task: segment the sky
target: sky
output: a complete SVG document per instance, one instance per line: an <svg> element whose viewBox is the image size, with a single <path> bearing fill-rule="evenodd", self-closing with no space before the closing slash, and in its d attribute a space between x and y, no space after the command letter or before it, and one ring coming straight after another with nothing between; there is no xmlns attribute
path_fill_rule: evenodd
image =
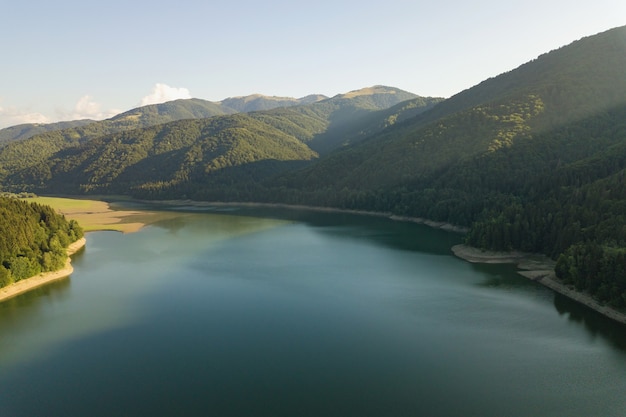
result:
<svg viewBox="0 0 626 417"><path fill-rule="evenodd" d="M569 0L482 1L440 0L390 0L375 2L368 0L266 1L162 0L0 0L0 128L23 123L45 123L86 118L102 119L142 105L192 97L214 101L256 93L273 96L302 97L311 94L335 95L374 85L389 85L423 96L448 97L578 39L626 24L626 0L596 0L592 2L573 2Z"/></svg>

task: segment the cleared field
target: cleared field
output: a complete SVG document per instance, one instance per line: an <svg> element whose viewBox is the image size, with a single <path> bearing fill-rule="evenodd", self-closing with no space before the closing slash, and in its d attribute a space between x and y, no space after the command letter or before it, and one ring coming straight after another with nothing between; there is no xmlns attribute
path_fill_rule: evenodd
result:
<svg viewBox="0 0 626 417"><path fill-rule="evenodd" d="M64 215L68 219L76 220L86 232L100 230L108 230L119 231L125 233L135 232L147 224L172 216L172 214L165 212L132 211L112 209L107 202L96 200L79 199L52 197L37 197L26 199L29 201L51 206L58 212Z"/></svg>

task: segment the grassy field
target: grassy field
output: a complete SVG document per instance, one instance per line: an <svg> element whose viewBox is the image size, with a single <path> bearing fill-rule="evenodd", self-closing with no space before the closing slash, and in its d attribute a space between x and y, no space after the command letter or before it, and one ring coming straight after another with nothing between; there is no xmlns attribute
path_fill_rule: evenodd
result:
<svg viewBox="0 0 626 417"><path fill-rule="evenodd" d="M170 217L174 214L157 212L116 210L112 209L107 202L95 200L64 198L56 197L37 197L25 199L28 201L49 205L68 219L72 219L78 221L81 226L85 231L108 230L118 231L126 233L137 231L147 224L153 223L164 218Z"/></svg>

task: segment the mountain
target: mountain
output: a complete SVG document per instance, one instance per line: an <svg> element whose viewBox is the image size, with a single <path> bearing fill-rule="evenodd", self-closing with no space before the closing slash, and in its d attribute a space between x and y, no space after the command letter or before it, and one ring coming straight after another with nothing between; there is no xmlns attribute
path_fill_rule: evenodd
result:
<svg viewBox="0 0 626 417"><path fill-rule="evenodd" d="M86 124L73 122L62 123L50 125L46 132L27 137L20 140L15 140L0 149L0 181L5 174L31 167L44 161L56 152L67 148L74 147L98 137L118 132L140 128L182 119L211 117L212 116L234 113L233 109L224 109L220 106L212 102L198 99L185 99L140 107L102 121L92 121ZM53 128L61 127L60 131Z"/></svg>
<svg viewBox="0 0 626 417"><path fill-rule="evenodd" d="M282 107L310 104L328 98L322 95L311 95L298 99L286 97L270 97L257 94L247 96L228 98L219 102L214 102L198 99L182 99L159 104L149 105L135 108L108 119L122 126L130 128L146 127L162 123L184 119L196 119L228 114L266 110ZM49 132L82 127L92 123L99 123L93 120L84 119L44 124L40 123L22 124L0 129L0 147L10 142L26 139L36 135Z"/></svg>
<svg viewBox="0 0 626 417"><path fill-rule="evenodd" d="M326 96L320 95L309 95L299 99L287 97L266 96L259 94L255 94L253 95L227 98L219 102L220 105L228 108L233 109L237 112L246 113L256 111L261 111L268 110L280 107L289 107L305 104L310 104L327 98Z"/></svg>
<svg viewBox="0 0 626 417"><path fill-rule="evenodd" d="M499 250L517 249L547 254L557 261L557 273L562 280L614 307L626 308L626 115L626 27L622 27L584 38L462 92L420 114L381 131L354 145L332 153L300 171L271 181L255 199L270 195L284 202L389 212L453 223L470 227L466 243L483 248Z"/></svg>
<svg viewBox="0 0 626 417"><path fill-rule="evenodd" d="M597 35L582 39L568 46L544 55L512 71L486 81L457 95L414 117L390 127L371 137L364 143L331 155L292 180L297 187L305 177L315 178L321 188L332 182L335 187L359 190L374 190L413 186L417 183L429 184L445 172L458 169L464 163L478 159L485 161L504 153L523 148L530 152L532 142L539 134L543 138L551 138L550 131L584 120L589 121L626 103L626 78L623 71L626 66L626 55L624 51L624 27ZM561 144L563 151L557 159L574 161L581 157L580 149L603 149L605 142L587 143L589 139L576 136ZM534 159L534 154L520 157ZM557 161L545 161L548 165Z"/></svg>
<svg viewBox="0 0 626 417"><path fill-rule="evenodd" d="M382 87L378 86L373 89L358 90L344 95L340 95L326 101L318 103L313 107L324 114L331 120L331 124L326 132L315 137L308 145L320 154L326 154L338 148L354 144L390 126L425 112L443 100L442 98L426 97L420 97L413 95L408 95L400 90L390 88L386 98ZM345 103L351 101L357 102L359 106L346 107ZM375 91L369 99L364 92ZM371 106L373 105L377 106L374 114Z"/></svg>
<svg viewBox="0 0 626 417"><path fill-rule="evenodd" d="M148 194L194 182L208 183L216 171L264 160L283 161L297 160L306 162L317 155L298 139L246 114L237 114L231 116L177 121L147 128L121 132L96 138L79 146L65 149L55 154L45 162L26 170L22 170L10 177L13 182L31 184L46 178L46 187L60 192L73 193L127 193L131 192Z"/></svg>
<svg viewBox="0 0 626 417"><path fill-rule="evenodd" d="M17 125L6 128L0 130L0 148L9 142L22 140L43 133L59 130L84 126L93 122L93 120L85 119L84 120L68 121L46 124L38 123Z"/></svg>
<svg viewBox="0 0 626 417"><path fill-rule="evenodd" d="M299 99L260 96L255 95L225 100L219 103L241 111L256 111L266 109L271 117L286 120L303 116L316 118L326 124L326 128L321 132L315 131L308 132L313 134L300 134L299 138L307 143L314 151L322 154L327 153L338 147L354 143L398 121L426 110L442 100L441 98L419 97L414 94L392 87L378 85L348 92L329 98L318 95L312 95ZM389 115L373 114L382 110L387 110ZM400 103L404 103L403 107L393 108Z"/></svg>
<svg viewBox="0 0 626 417"><path fill-rule="evenodd" d="M271 110L266 114L285 120L295 117L305 116L316 118L324 123L326 127L321 131L313 132L316 134L301 137L313 150L321 154L327 153L337 148L357 142L372 134L413 114L423 112L442 100L441 98L421 97L396 88L383 86L374 86L342 94L310 104Z"/></svg>
<svg viewBox="0 0 626 417"><path fill-rule="evenodd" d="M203 119L187 119L144 128L130 129L109 133L106 129L84 141L77 136L75 142L65 142L51 150L51 135L44 137L49 141L46 153L32 149L42 137L35 137L0 151L0 165L4 170L4 185L9 188L68 193L96 192L101 193L131 193L148 197L182 194L207 195L200 189L204 187L221 191L233 189L233 183L247 189L264 178L301 165L317 157L317 153L306 144L331 138L347 126L358 126L365 123L364 127L373 131L396 119L388 110L379 114L379 109L416 96L391 87L374 87L353 92L305 105L277 108L270 110L219 116ZM147 120L152 120L169 105L174 105L178 113L168 110L167 115L182 114L193 101L180 101L141 108L120 115L96 126L102 128L114 123L143 123ZM398 108L397 112L414 111L418 107L424 108L440 99L421 99L420 103ZM63 131L56 134L63 140L69 132ZM15 157L16 149L26 155L20 158Z"/></svg>
<svg viewBox="0 0 626 417"><path fill-rule="evenodd" d="M239 111L223 104L197 99L187 99L140 107L123 113L109 119L85 124L76 123L67 129L67 124L50 125L46 132L19 139L13 135L13 140L0 150L0 181L7 175L22 171L32 171L34 175L38 175L40 164L45 164L47 159L63 149L76 147L96 138L124 131L148 127L173 121L187 119L197 119L234 114ZM272 107L275 112L271 119L281 127L300 130L300 132L291 131L301 140L307 141L326 131L326 127L332 125L328 134L332 136L333 130L341 134L340 126L345 123L350 123L356 118L408 98L413 98L415 95L396 89L385 87L377 87L350 93L352 98L338 96L332 99L319 100L321 96L313 95L298 99L267 97L255 95L227 100L231 105L241 104L240 109L250 109L252 105ZM306 125L298 126L292 122L284 123L289 118L301 119L303 118L316 119L313 126ZM288 104L294 112L283 112ZM310 113L308 106L317 105L316 109ZM44 178L36 183L46 182ZM54 130L55 126L63 129ZM19 187L28 185L20 183ZM320 128L319 123L326 125ZM326 148L333 147L327 144ZM249 106L243 106L247 102Z"/></svg>
<svg viewBox="0 0 626 417"><path fill-rule="evenodd" d="M404 91L397 88L379 85L376 86L364 88L358 90L354 90L344 94L339 94L333 97L334 102L335 101L355 100L362 103L361 107L369 107L379 109L384 108L388 108L396 104L416 97L415 94Z"/></svg>
<svg viewBox="0 0 626 417"><path fill-rule="evenodd" d="M218 103L194 98L190 99L181 99L158 104L150 105L139 107L112 117L109 121L115 124L124 125L130 128L136 128L147 127L176 120L205 118L220 115L237 113L237 111L230 108L226 108Z"/></svg>

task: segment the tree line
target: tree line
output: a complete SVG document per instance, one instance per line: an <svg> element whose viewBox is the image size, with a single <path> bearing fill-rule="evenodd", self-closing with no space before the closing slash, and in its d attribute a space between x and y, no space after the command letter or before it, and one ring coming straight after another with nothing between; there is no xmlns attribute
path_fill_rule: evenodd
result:
<svg viewBox="0 0 626 417"><path fill-rule="evenodd" d="M0 228L2 235L0 242L0 288L47 271L53 271L62 268L67 258L66 250L69 245L83 236L83 230L75 220L68 221L65 217L57 213L49 206L8 197L0 195Z"/></svg>

